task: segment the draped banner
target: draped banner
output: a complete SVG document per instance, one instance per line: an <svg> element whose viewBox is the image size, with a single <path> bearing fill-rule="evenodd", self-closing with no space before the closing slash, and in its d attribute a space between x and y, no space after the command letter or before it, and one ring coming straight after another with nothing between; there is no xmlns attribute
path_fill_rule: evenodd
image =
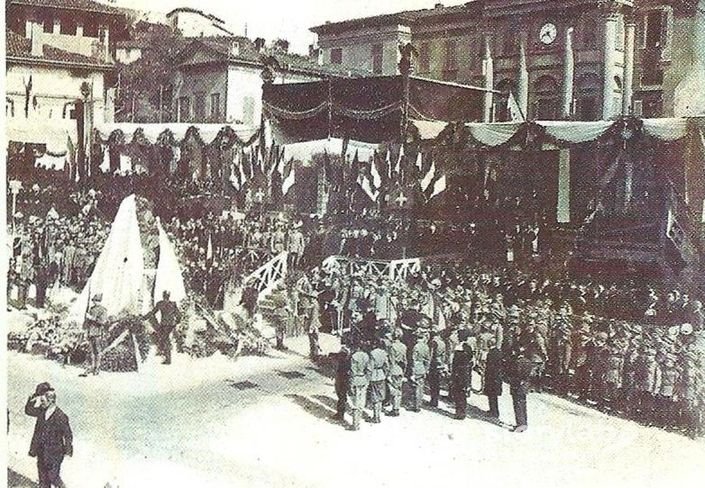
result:
<svg viewBox="0 0 705 488"><path fill-rule="evenodd" d="M579 144L594 141L602 137L612 130L619 124L623 124L623 120L615 121L551 121L519 122L465 123L470 136L476 141L485 146L492 147L497 147L507 143L522 130L531 125L541 127L547 135L554 139L556 143L573 144ZM663 119L642 119L642 132L646 135L665 142L671 142L679 140L687 136L690 125L696 123L698 119L672 118ZM421 139L425 141L431 141L440 136L447 125L444 121L414 120L409 121L416 129Z"/></svg>
<svg viewBox="0 0 705 488"><path fill-rule="evenodd" d="M127 143L134 139L136 134L140 134L140 137L144 137L146 142L153 144L160 144L169 142L174 145L180 144L186 137L190 129L195 130L199 137L207 144L212 142L226 128L230 128L233 132L238 144L247 146L253 144L259 135L260 126L237 124L203 124L181 123L106 123L96 127L98 137L106 143L115 132L120 131L128 138ZM171 138L164 138L164 134L171 134Z"/></svg>
<svg viewBox="0 0 705 488"><path fill-rule="evenodd" d="M371 143L399 141L403 130L402 124L406 98L403 76L381 76L363 78L326 80L314 82L272 85L265 85L263 92L263 110L266 117L272 121L274 137L282 144L322 139L333 137ZM453 121L478 120L481 116L484 90L473 87L411 77L409 81L409 111L416 117L428 120Z"/></svg>

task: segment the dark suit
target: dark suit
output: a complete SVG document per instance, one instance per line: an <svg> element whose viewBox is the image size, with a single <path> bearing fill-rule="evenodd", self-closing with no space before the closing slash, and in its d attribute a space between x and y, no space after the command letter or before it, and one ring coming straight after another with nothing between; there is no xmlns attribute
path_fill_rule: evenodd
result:
<svg viewBox="0 0 705 488"><path fill-rule="evenodd" d="M529 386L532 368L533 364L529 358L520 357L514 360L512 375L511 376L510 391L513 401L516 422L517 426L527 426L527 394L529 390Z"/></svg>
<svg viewBox="0 0 705 488"><path fill-rule="evenodd" d="M502 354L500 350L495 347L490 349L487 356L484 374L484 394L488 397L489 407L489 414L493 417L499 417L498 402L498 397L502 395L503 388L502 375Z"/></svg>
<svg viewBox="0 0 705 488"><path fill-rule="evenodd" d="M473 352L470 346L466 346L461 350L456 350L453 356L451 372L451 392L455 406L457 419L463 419L466 417L468 392L471 385L471 378L473 362Z"/></svg>
<svg viewBox="0 0 705 488"><path fill-rule="evenodd" d="M72 440L73 439L68 417L58 406L48 419L44 419L46 408L34 406L32 397L30 397L25 407L26 414L37 418L30 448L29 455L37 458L39 485L43 488L48 488L52 486L63 487L64 485L60 477L60 469L64 456L73 454Z"/></svg>

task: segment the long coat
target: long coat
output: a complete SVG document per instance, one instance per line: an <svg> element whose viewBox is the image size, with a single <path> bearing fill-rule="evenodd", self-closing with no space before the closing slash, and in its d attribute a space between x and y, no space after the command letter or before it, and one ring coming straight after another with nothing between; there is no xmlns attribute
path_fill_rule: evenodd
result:
<svg viewBox="0 0 705 488"><path fill-rule="evenodd" d="M37 418L30 447L29 455L33 457L41 456L48 461L62 461L64 455L73 455L73 438L67 415L59 408L57 407L51 416L46 421L44 417L46 409L39 407L34 407L32 399L30 396L24 409L26 414Z"/></svg>
<svg viewBox="0 0 705 488"><path fill-rule="evenodd" d="M473 350L469 347L465 347L461 350L456 350L453 356L451 371L451 387L454 392L460 392L467 391L471 384L471 380L473 360Z"/></svg>
<svg viewBox="0 0 705 488"><path fill-rule="evenodd" d="M492 348L487 352L486 364L484 374L484 394L488 396L501 396L503 391L502 370L502 354L500 350L496 348Z"/></svg>

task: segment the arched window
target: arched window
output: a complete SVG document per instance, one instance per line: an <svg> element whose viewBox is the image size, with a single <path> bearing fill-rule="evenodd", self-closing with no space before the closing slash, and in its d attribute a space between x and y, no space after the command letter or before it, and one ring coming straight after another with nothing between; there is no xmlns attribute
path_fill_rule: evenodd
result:
<svg viewBox="0 0 705 488"><path fill-rule="evenodd" d="M586 73L578 77L576 85L576 95L575 116L577 120L588 121L599 120L601 113L599 102L602 90L602 80L596 73Z"/></svg>
<svg viewBox="0 0 705 488"><path fill-rule="evenodd" d="M14 100L8 97L6 97L6 117L14 117L15 112L15 108Z"/></svg>
<svg viewBox="0 0 705 488"><path fill-rule="evenodd" d="M558 118L559 112L559 86L555 78L551 76L546 75L539 77L534 83L533 88L533 120L554 120Z"/></svg>
<svg viewBox="0 0 705 488"><path fill-rule="evenodd" d="M495 89L502 93L494 95L494 120L498 122L508 121L511 120L511 115L508 106L509 94L512 93L516 96L516 83L510 79L504 79L495 84Z"/></svg>

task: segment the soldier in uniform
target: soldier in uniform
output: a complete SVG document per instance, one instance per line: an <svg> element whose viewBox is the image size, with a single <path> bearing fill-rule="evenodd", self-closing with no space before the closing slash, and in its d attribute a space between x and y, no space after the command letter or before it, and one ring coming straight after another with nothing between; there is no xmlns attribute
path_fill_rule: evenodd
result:
<svg viewBox="0 0 705 488"><path fill-rule="evenodd" d="M362 413L366 403L369 381L370 367L370 358L367 352L366 353L359 341L355 341L354 351L350 359L350 388L348 393L348 397L352 418L352 430L359 430Z"/></svg>
<svg viewBox="0 0 705 488"><path fill-rule="evenodd" d="M502 395L503 390L502 367L502 353L495 340L491 339L489 343L490 348L487 355L484 373L484 393L488 399L489 408L488 413L490 417L499 418L498 401L498 397Z"/></svg>
<svg viewBox="0 0 705 488"><path fill-rule="evenodd" d="M287 325L290 319L291 310L290 309L289 300L283 283L280 283L270 298L275 311L273 316L276 340L276 349L281 350L287 350L284 341Z"/></svg>
<svg viewBox="0 0 705 488"><path fill-rule="evenodd" d="M656 391L658 371L658 366L656 358L657 352L652 346L645 344L642 349L640 356L636 359L634 376L635 388L637 391L637 401L635 408L647 422L652 423L655 411L654 395Z"/></svg>
<svg viewBox="0 0 705 488"><path fill-rule="evenodd" d="M407 366L407 346L400 340L403 334L400 328L393 332L393 340L388 349L389 365L389 372L387 379L388 390L392 409L389 413L390 416L399 416L402 397L402 389L404 377Z"/></svg>
<svg viewBox="0 0 705 488"><path fill-rule="evenodd" d="M170 300L170 292L164 289L162 299L155 306L153 310L144 316L144 319L152 322L155 333L157 348L160 354L163 358L163 364L171 364L171 352L172 346L170 336L173 331L181 320L181 314L176 303ZM156 318L157 311L161 317L160 323L157 323Z"/></svg>
<svg viewBox="0 0 705 488"><path fill-rule="evenodd" d="M389 370L389 358L387 353L383 346L381 339L375 339L374 347L369 354L370 359L369 380L369 392L370 402L372 406L373 414L372 423L381 423L382 404L385 398L385 388Z"/></svg>
<svg viewBox="0 0 705 488"><path fill-rule="evenodd" d="M414 412L419 412L423 399L425 383L429 370L431 359L431 355L426 338L426 333L421 327L415 331L416 337L416 341L412 348L411 354L410 381L412 389L412 404L410 410Z"/></svg>
<svg viewBox="0 0 705 488"><path fill-rule="evenodd" d="M430 364L430 368L428 374L428 381L430 389L430 405L433 407L438 407L441 383L447 373L448 367L446 361L447 357L446 352L446 345L436 327L431 331L430 352L431 357Z"/></svg>
<svg viewBox="0 0 705 488"><path fill-rule="evenodd" d="M533 366L531 358L527 357L526 351L520 347L516 352L512 361L512 373L510 379L510 393L512 397L516 423L514 430L516 432L522 432L526 431L528 427L527 408L527 398Z"/></svg>
<svg viewBox="0 0 705 488"><path fill-rule="evenodd" d="M659 416L659 423L663 426L673 425L676 417L675 396L676 387L680 379L680 374L675 364L674 360L670 357L666 357L659 366L660 372L660 381L657 394L657 401Z"/></svg>
<svg viewBox="0 0 705 488"><path fill-rule="evenodd" d="M336 414L332 417L336 420L343 421L344 417L350 384L350 351L346 345L342 345L340 351L335 354L336 360L335 390L337 397Z"/></svg>
<svg viewBox="0 0 705 488"><path fill-rule="evenodd" d="M458 332L458 341L453 356L451 371L451 393L452 399L455 405L456 415L456 419L462 420L466 418L468 394L470 390L473 361L473 352L472 348L468 342L470 335L468 331L464 329Z"/></svg>
<svg viewBox="0 0 705 488"><path fill-rule="evenodd" d="M98 375L101 364L101 342L104 329L108 323L108 316L106 308L102 304L102 294L98 293L92 297L92 304L86 315L84 325L87 340L89 344L90 358L91 362L90 367L80 376L86 376L89 374Z"/></svg>

